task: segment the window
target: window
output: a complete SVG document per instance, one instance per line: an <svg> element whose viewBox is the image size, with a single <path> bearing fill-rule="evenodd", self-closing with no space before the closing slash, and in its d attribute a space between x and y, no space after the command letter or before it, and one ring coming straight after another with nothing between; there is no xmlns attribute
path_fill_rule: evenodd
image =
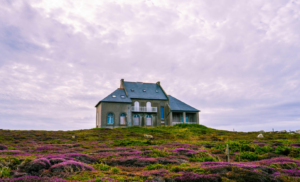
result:
<svg viewBox="0 0 300 182"><path fill-rule="evenodd" d="M96 127L98 127L99 126L98 113L97 111L96 118Z"/></svg>
<svg viewBox="0 0 300 182"><path fill-rule="evenodd" d="M113 124L113 114L111 113L110 112L107 116L107 124Z"/></svg>
<svg viewBox="0 0 300 182"><path fill-rule="evenodd" d="M147 102L146 104L147 112L151 112L152 108L151 110L151 102Z"/></svg>
<svg viewBox="0 0 300 182"><path fill-rule="evenodd" d="M145 88L144 90L143 88L143 92L146 92Z"/></svg>
<svg viewBox="0 0 300 182"><path fill-rule="evenodd" d="M139 115L135 114L133 117L133 121L134 119L133 124L137 126L139 125Z"/></svg>
<svg viewBox="0 0 300 182"><path fill-rule="evenodd" d="M113 98L117 97L115 96L117 95L112 95Z"/></svg>
<svg viewBox="0 0 300 182"><path fill-rule="evenodd" d="M162 105L161 110L161 119L164 119L164 107Z"/></svg>
<svg viewBox="0 0 300 182"><path fill-rule="evenodd" d="M131 92L134 92L134 89L131 89Z"/></svg>
<svg viewBox="0 0 300 182"><path fill-rule="evenodd" d="M186 113L186 123L190 122L188 120L188 115Z"/></svg>
<svg viewBox="0 0 300 182"><path fill-rule="evenodd" d="M147 114L146 117L146 124L147 126L151 126L152 125L152 121L151 118L152 120L151 115Z"/></svg>
<svg viewBox="0 0 300 182"><path fill-rule="evenodd" d="M156 90L156 93L158 93L158 90Z"/></svg>
<svg viewBox="0 0 300 182"><path fill-rule="evenodd" d="M125 125L125 118L126 116L123 112L120 116L120 125Z"/></svg>
<svg viewBox="0 0 300 182"><path fill-rule="evenodd" d="M134 105L134 109L135 111L139 111L139 102L137 101L135 101Z"/></svg>
<svg viewBox="0 0 300 182"><path fill-rule="evenodd" d="M125 99L125 96L123 95L119 96L123 99Z"/></svg>
<svg viewBox="0 0 300 182"><path fill-rule="evenodd" d="M183 123L183 114L180 114L180 122Z"/></svg>

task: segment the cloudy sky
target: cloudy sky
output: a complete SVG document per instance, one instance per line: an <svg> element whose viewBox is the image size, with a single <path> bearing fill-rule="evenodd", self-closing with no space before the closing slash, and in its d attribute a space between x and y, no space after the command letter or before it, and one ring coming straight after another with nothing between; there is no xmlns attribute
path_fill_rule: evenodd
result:
<svg viewBox="0 0 300 182"><path fill-rule="evenodd" d="M244 131L265 130L293 130L300 129L300 0L220 0L216 1L204 0L94 0L85 1L64 0L0 0L0 129L15 129L66 130L95 128L95 104L119 87L121 77L128 81L160 82L167 93L201 110L200 122L206 126L220 129Z"/></svg>

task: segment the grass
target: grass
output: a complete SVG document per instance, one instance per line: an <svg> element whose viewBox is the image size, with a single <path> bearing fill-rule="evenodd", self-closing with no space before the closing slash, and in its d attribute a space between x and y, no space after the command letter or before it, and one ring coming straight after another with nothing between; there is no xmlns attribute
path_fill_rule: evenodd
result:
<svg viewBox="0 0 300 182"><path fill-rule="evenodd" d="M196 124L179 124L174 126L148 127L135 127L108 129L96 128L87 130L65 131L26 131L0 130L0 144L9 147L5 150L0 150L0 178L11 178L18 168L22 172L26 172L27 167L33 164L34 160L40 158L64 158L75 161L85 163L94 169L90 171L86 170L76 170L69 172L54 173L49 169L38 170L34 175L56 177L71 181L87 181L91 180L100 181L143 181L150 180L156 177L162 177L166 179L179 179L184 182L183 177L185 173L193 173L200 181L215 175L222 181L236 181L261 178L262 179L276 179L284 182L291 181L299 181L300 175L292 176L283 170L300 170L300 148L292 145L300 142L300 135L285 133L263 133L264 138L257 139L258 132L235 132L219 130ZM243 162L248 165L261 165L274 168L278 175L263 173L258 174L256 169L230 166L221 166L222 170L218 171L212 166L202 166L206 162L213 162L222 163L226 162L225 149L228 143L230 150L230 160L234 162ZM93 162L88 158L69 159L65 155L69 153L75 153L86 154L91 157ZM275 162L268 164L259 161L264 160L269 160L277 157L284 157L285 162ZM145 139L143 134L153 135L154 139Z"/></svg>

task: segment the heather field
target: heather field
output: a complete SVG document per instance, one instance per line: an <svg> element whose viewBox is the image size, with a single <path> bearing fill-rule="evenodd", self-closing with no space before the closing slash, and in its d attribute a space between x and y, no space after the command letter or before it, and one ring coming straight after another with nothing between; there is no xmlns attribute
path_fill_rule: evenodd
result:
<svg viewBox="0 0 300 182"><path fill-rule="evenodd" d="M15 182L29 181L33 182L52 181L62 182L69 181L126 181L191 182L195 181L204 182L277 182L300 182L300 134L291 133L265 132L263 138L257 138L259 132L232 132L212 129L201 125L193 125L181 124L168 127L138 127L107 129L97 129L70 131L24 131L0 130L0 182L8 181ZM225 148L228 143L230 150L230 163L226 162ZM152 135L153 139L145 139L145 135Z"/></svg>

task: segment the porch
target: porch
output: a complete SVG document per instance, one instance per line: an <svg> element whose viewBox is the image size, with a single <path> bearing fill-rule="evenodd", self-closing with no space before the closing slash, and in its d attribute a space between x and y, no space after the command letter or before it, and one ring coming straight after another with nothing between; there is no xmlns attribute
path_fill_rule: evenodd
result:
<svg viewBox="0 0 300 182"><path fill-rule="evenodd" d="M171 125L179 124L183 123L188 124L198 124L198 113L194 112L171 112L170 115Z"/></svg>

